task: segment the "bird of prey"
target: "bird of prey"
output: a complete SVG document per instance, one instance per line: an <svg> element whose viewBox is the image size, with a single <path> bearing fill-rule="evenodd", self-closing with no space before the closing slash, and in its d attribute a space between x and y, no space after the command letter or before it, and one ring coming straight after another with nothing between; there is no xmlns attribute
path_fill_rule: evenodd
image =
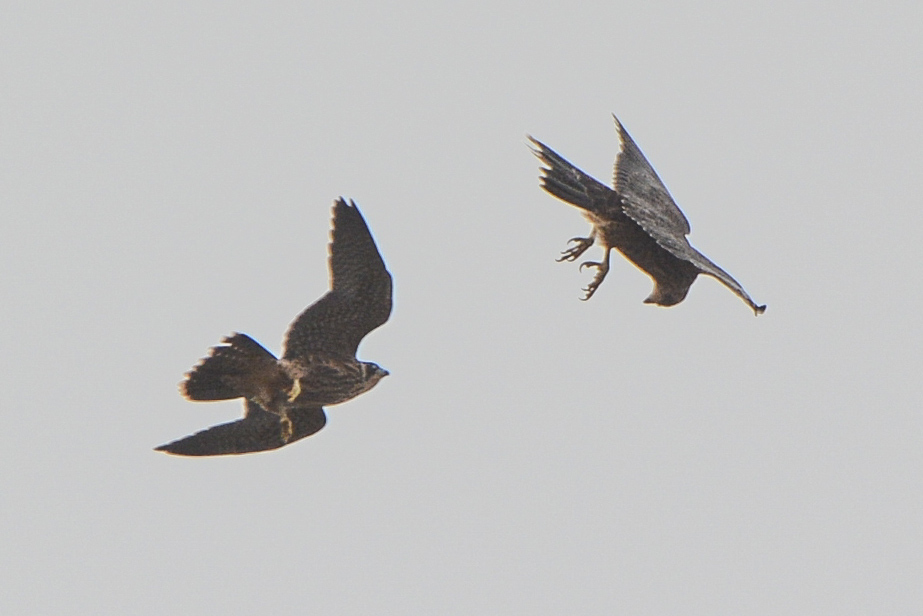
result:
<svg viewBox="0 0 923 616"><path fill-rule="evenodd" d="M326 424L326 418L323 407L347 401L374 387L388 372L376 364L357 360L357 346L367 334L387 321L392 308L392 281L363 217L354 202L347 203L341 198L334 203L332 239L329 247L330 291L301 313L290 326L285 338L282 358L278 359L249 336L239 333L227 337L190 371L179 387L188 400L205 401L245 398L246 413L243 419L216 426L156 448L167 453L190 456L208 456L247 453L275 449L314 434Z"/></svg>
<svg viewBox="0 0 923 616"><path fill-rule="evenodd" d="M766 306L756 304L737 281L691 246L686 237L690 230L689 224L650 164L617 118L613 115L621 144L614 170L614 185L611 189L584 173L547 146L531 137L533 152L546 166L542 167L541 186L550 194L581 209L593 227L589 237L571 238L572 246L563 252L558 261L574 261L596 242L604 249L604 256L600 262L586 261L579 268L592 267L597 270L595 277L584 290L586 301L593 295L608 273L610 252L613 247L653 279L655 289L643 302L665 306L672 306L682 301L698 274L705 274L716 278L746 302L757 315L765 311Z"/></svg>

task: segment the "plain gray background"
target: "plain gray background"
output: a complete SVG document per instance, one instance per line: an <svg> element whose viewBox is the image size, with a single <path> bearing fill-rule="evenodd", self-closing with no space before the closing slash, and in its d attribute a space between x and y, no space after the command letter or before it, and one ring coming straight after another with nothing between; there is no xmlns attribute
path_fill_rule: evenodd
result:
<svg viewBox="0 0 923 616"><path fill-rule="evenodd" d="M7 2L0 20L0 203L1 208L0 449L0 610L4 614L907 614L923 612L920 351L923 100L923 9L913 2L773 2L744 3L356 2ZM363 341L359 354L393 373L370 393L331 410L323 432L275 453L190 460L152 452L160 444L241 415L240 401L196 405L180 398L175 385L221 336L243 330L277 353L291 318L327 290L326 246L332 200L341 194L358 201L396 282L392 320ZM740 281L769 311L759 318L717 281L701 277L683 304L667 310L642 304L651 281L617 254L607 280L590 303L578 300L592 273L553 261L568 239L590 229L577 210L541 192L525 136L530 133L605 182L618 147L610 112L617 113L692 221L691 242Z"/></svg>

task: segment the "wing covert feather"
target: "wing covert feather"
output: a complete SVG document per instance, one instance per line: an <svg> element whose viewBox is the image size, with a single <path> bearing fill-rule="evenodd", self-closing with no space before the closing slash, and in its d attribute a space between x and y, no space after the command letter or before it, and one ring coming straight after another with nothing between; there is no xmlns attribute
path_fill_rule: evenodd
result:
<svg viewBox="0 0 923 616"><path fill-rule="evenodd" d="M690 231L689 222L676 204L661 180L636 144L617 118L613 115L618 130L621 146L614 166L614 189L622 196L624 211L659 243L663 239L687 235Z"/></svg>
<svg viewBox="0 0 923 616"><path fill-rule="evenodd" d="M354 202L346 203L341 197L334 204L332 239L329 246L330 291L306 309L294 320L287 333L283 357L288 359L319 351L353 357L363 337L388 320L392 306L392 281L365 221Z"/></svg>

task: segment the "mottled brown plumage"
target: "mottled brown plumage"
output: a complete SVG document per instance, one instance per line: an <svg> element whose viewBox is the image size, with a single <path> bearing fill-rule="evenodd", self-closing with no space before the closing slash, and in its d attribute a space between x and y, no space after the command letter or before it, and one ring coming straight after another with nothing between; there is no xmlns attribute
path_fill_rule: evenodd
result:
<svg viewBox="0 0 923 616"><path fill-rule="evenodd" d="M559 261L574 261L596 242L604 249L604 258L601 262L586 261L579 266L597 268L595 277L585 290L585 301L593 295L608 273L610 250L616 249L654 280L654 289L645 302L665 306L675 305L685 298L691 285L699 274L706 274L717 279L734 292L759 315L767 307L755 303L736 280L692 247L686 238L690 230L688 222L651 166L619 121L613 115L622 144L614 167L614 185L611 189L581 171L544 144L530 137L536 155L546 166L542 168L541 185L548 193L582 209L593 227L590 237L569 240L574 245L563 252Z"/></svg>
<svg viewBox="0 0 923 616"><path fill-rule="evenodd" d="M370 389L389 373L375 364L357 360L355 356L359 344L366 334L386 322L391 312L392 282L362 215L353 203L339 199L333 207L333 227L329 261L331 282L330 291L300 314L291 325L285 338L283 355L280 360L247 335L238 333L225 338L188 374L180 386L183 396L196 401L224 400L242 397L247 401L244 419L216 426L156 449L179 455L202 456L248 453L278 448L319 431L327 423L323 406L344 402Z"/></svg>

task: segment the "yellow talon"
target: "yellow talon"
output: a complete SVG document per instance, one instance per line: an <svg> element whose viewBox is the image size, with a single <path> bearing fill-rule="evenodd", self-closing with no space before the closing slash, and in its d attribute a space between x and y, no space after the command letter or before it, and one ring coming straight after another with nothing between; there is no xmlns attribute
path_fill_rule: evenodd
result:
<svg viewBox="0 0 923 616"><path fill-rule="evenodd" d="M292 387L288 397L288 402L294 402L296 398L300 395L301 391L300 383L300 379L294 379Z"/></svg>

